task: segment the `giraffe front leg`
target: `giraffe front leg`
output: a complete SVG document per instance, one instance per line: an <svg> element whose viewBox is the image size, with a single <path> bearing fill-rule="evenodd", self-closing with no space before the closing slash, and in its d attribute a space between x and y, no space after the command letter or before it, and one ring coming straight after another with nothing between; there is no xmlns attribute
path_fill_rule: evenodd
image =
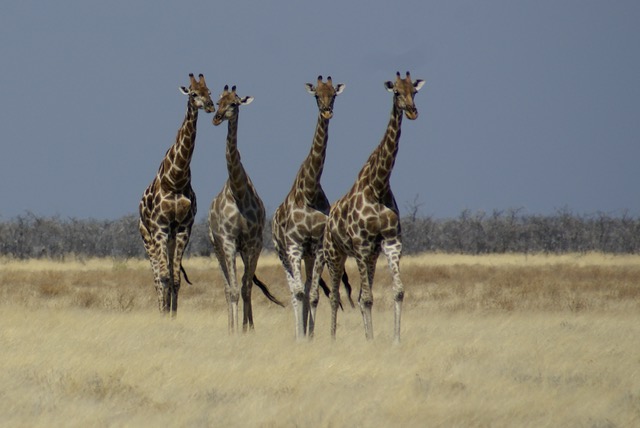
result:
<svg viewBox="0 0 640 428"><path fill-rule="evenodd" d="M385 254L392 277L393 281L394 303L394 343L400 343L401 327L401 319L402 305L404 298L404 287L400 277L400 273L399 264L401 255L402 245L399 239L397 237L396 239L386 240L382 242L382 248Z"/></svg>
<svg viewBox="0 0 640 428"><path fill-rule="evenodd" d="M229 333L233 334L238 331L239 323L238 305L239 297L239 291L237 282L235 248L232 253L230 248L225 253L225 261L226 261L229 279L225 290L225 295L227 299L229 319Z"/></svg>
<svg viewBox="0 0 640 428"><path fill-rule="evenodd" d="M291 299L294 316L295 330L295 337L297 341L302 340L305 334L305 324L303 318L303 310L304 290L301 283L301 261L302 255L300 249L296 247L292 247L287 250L286 258L289 269L286 269L286 275L291 294Z"/></svg>
<svg viewBox="0 0 640 428"><path fill-rule="evenodd" d="M152 270L154 282L154 287L157 295L159 312L163 312L163 290L160 279L160 265L159 260L161 256L158 245L154 240L156 234L153 235L147 227L145 223L142 219L139 222L139 229L143 242L146 253L147 253Z"/></svg>
<svg viewBox="0 0 640 428"><path fill-rule="evenodd" d="M372 288L373 276L375 272L375 257L371 255L368 255L364 257L356 257L356 263L359 271L361 283L360 294L358 303L362 314L365 333L366 340L373 340L373 332L372 313L373 299ZM372 258L374 261L372 264Z"/></svg>
<svg viewBox="0 0 640 428"><path fill-rule="evenodd" d="M163 296L163 288L160 280L159 263L155 262L152 263L152 267L154 278L154 288L156 292L158 303L158 310L162 313L164 312L163 301L164 301Z"/></svg>
<svg viewBox="0 0 640 428"><path fill-rule="evenodd" d="M330 298L331 312L331 325L330 330L332 339L336 339L337 321L337 315L340 299L339 288L340 282L344 269L346 258L345 256L340 256L336 257L328 257L325 259L329 272L331 280L331 294Z"/></svg>
<svg viewBox="0 0 640 428"><path fill-rule="evenodd" d="M168 315L170 313L171 287L171 278L169 274L163 274L161 273L159 278L158 285L156 288L158 294L159 308L160 312L164 315Z"/></svg>
<svg viewBox="0 0 640 428"><path fill-rule="evenodd" d="M312 285L313 273L315 258L313 257L307 257L304 259L305 273L304 291L303 298L303 309L302 313L303 317L303 325L305 334L308 334L309 329L313 328L310 325L311 321L310 294Z"/></svg>
<svg viewBox="0 0 640 428"><path fill-rule="evenodd" d="M214 244L214 252L222 270L225 284L224 291L228 309L228 322L229 334L234 334L238 323L238 300L239 296L237 284L236 273L235 246L231 243L224 244L219 237L211 235L211 239Z"/></svg>
<svg viewBox="0 0 640 428"><path fill-rule="evenodd" d="M162 231L155 234L155 252L158 274L158 280L156 286L157 294L158 292L159 310L164 314L168 314L170 310L170 292L172 285L172 276L170 268L170 264L168 248L169 244L169 237L168 233Z"/></svg>
<svg viewBox="0 0 640 428"><path fill-rule="evenodd" d="M172 265L173 266L172 271L173 282L170 294L170 308L172 317L176 317L178 306L178 296L181 285L182 265L182 260L184 252L189 240L190 234L190 228L176 233L176 240Z"/></svg>
<svg viewBox="0 0 640 428"><path fill-rule="evenodd" d="M176 246L177 244L175 231L171 231L169 237L167 245L167 255L168 277L167 285L162 284L165 291L166 305L166 312L170 314L172 319L175 319L176 313L174 309L174 304L177 310L177 295L175 279L176 273L180 275L179 265L176 270L175 260Z"/></svg>
<svg viewBox="0 0 640 428"><path fill-rule="evenodd" d="M310 287L308 295L310 312L309 315L308 334L311 339L314 335L314 331L316 322L316 316L319 299L319 293L318 289L324 265L324 260L322 254L322 250L321 248L316 251L316 256L313 260L313 264Z"/></svg>
<svg viewBox="0 0 640 428"><path fill-rule="evenodd" d="M163 291L164 289L161 282L160 277L160 266L159 259L160 255L156 251L154 247L152 250L148 252L152 269L154 280L154 288L156 292L158 301L158 308L161 313L165 312L164 311L164 302L165 300Z"/></svg>

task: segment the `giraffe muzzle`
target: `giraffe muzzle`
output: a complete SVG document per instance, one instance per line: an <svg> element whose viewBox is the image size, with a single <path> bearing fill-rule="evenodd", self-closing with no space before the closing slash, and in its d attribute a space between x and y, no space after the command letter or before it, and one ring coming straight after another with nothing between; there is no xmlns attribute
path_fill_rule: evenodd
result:
<svg viewBox="0 0 640 428"><path fill-rule="evenodd" d="M321 114L324 119L331 119L333 115L333 114L332 110L328 109L326 109L321 111Z"/></svg>
<svg viewBox="0 0 640 428"><path fill-rule="evenodd" d="M413 120L415 120L418 116L419 115L417 109L415 108L407 108L405 111L405 115L408 119Z"/></svg>

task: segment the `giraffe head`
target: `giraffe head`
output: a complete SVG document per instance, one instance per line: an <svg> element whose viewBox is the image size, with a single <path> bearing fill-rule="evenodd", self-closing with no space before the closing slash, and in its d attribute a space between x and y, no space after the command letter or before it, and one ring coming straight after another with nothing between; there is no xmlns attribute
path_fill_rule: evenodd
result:
<svg viewBox="0 0 640 428"><path fill-rule="evenodd" d="M414 102L415 95L424 84L423 80L419 79L412 81L409 73L407 70L405 79L401 78L400 72L396 72L396 78L395 82L388 81L384 83L388 91L394 93L394 105L400 110L405 112L405 116L412 121L418 117L418 112Z"/></svg>
<svg viewBox="0 0 640 428"><path fill-rule="evenodd" d="M218 110L213 119L213 124L217 126L221 124L224 120L228 120L237 115L240 105L246 105L251 103L255 98L248 96L241 98L236 94L236 86L233 86L230 92L228 85L225 85L224 89L218 101Z"/></svg>
<svg viewBox="0 0 640 428"><path fill-rule="evenodd" d="M182 86L179 88L182 93L189 96L191 101L193 102L198 109L203 109L208 113L212 113L216 110L214 104L211 99L211 95L210 91L206 85L204 75L199 73L199 80L197 81L192 73L189 74L190 80L190 84L189 88Z"/></svg>
<svg viewBox="0 0 640 428"><path fill-rule="evenodd" d="M344 90L345 86L344 84L337 84L334 89L330 75L325 84L322 80L322 76L318 76L316 88L310 83L305 83L306 91L315 96L320 113L324 119L331 119L333 114L333 106L335 98L338 95Z"/></svg>

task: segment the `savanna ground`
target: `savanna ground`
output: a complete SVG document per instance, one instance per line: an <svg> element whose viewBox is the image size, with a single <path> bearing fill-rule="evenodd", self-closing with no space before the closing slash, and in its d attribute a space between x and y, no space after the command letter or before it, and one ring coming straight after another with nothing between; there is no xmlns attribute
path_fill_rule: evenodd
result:
<svg viewBox="0 0 640 428"><path fill-rule="evenodd" d="M253 297L256 328L253 333L229 337L220 271L212 260L192 258L183 262L194 285L183 284L177 320L164 319L158 312L149 263L141 260L29 261L0 260L0 426L167 426L364 427L487 426L640 427L640 256L615 256L599 254L551 256L535 255L464 256L429 254L403 258L402 273L406 289L401 345L392 346L393 305L385 260L380 259L374 291L374 342L365 341L360 312L348 306L339 314L337 341L329 339L329 300L321 296L315 340L296 344L293 339L293 316L290 305L283 309L272 304L255 288ZM275 258L263 255L257 272L280 300L290 302L283 272ZM353 264L347 265L357 298L357 275Z"/></svg>

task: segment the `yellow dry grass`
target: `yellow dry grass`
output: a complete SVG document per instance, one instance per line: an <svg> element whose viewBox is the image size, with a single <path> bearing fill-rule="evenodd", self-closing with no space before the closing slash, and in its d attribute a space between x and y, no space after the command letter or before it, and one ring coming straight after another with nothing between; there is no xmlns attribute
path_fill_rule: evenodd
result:
<svg viewBox="0 0 640 428"><path fill-rule="evenodd" d="M640 256L614 256L598 254L551 256L538 255L468 256L432 254L403 258L402 268L406 291L402 344L392 347L393 307L386 266L382 258L376 276L374 312L375 341L365 341L360 312L347 306L339 315L338 340L330 341L328 300L321 298L316 336L312 342L294 343L292 310L271 305L256 289L253 296L256 332L231 338L227 333L227 317L218 266L210 259L188 259L184 264L194 285L182 287L178 317L174 322L158 315L148 261L93 260L57 262L0 260L0 367L0 413L3 426L249 426L282 427L305 426L333 427L514 426L638 426L640 419ZM289 300L282 270L274 257L263 257L257 273L283 302ZM347 266L357 295L357 277L352 263Z"/></svg>

